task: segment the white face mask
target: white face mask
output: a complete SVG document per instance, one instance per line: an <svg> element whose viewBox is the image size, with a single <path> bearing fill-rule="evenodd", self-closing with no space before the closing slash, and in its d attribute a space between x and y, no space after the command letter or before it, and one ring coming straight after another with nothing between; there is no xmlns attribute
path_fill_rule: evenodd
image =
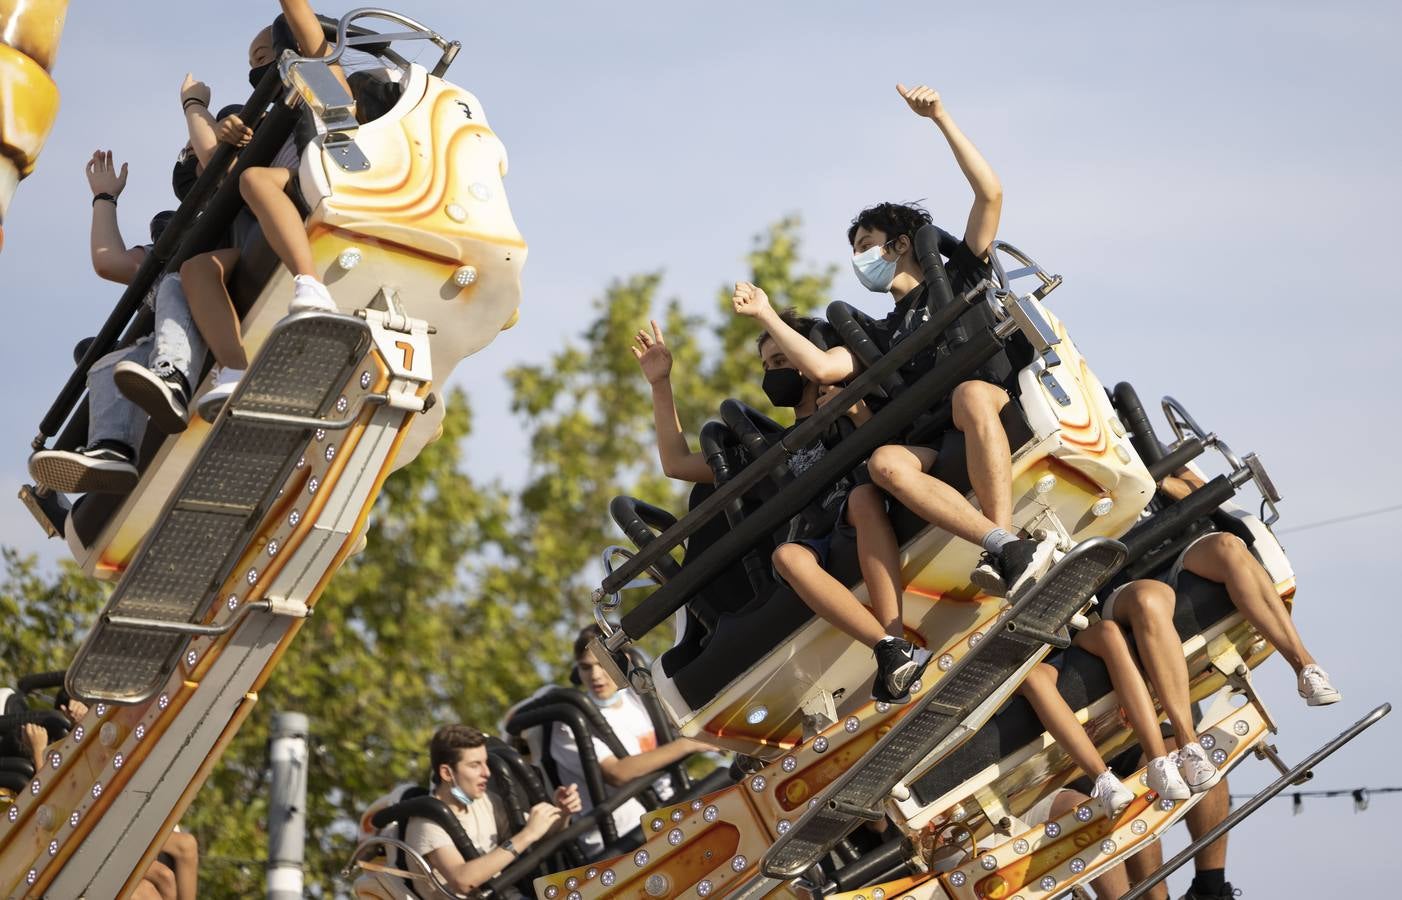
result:
<svg viewBox="0 0 1402 900"><path fill-rule="evenodd" d="M856 276L862 285L871 291L881 293L889 291L897 269L897 261L884 258L883 250L892 243L894 239L884 244L872 247L854 256L852 262Z"/></svg>

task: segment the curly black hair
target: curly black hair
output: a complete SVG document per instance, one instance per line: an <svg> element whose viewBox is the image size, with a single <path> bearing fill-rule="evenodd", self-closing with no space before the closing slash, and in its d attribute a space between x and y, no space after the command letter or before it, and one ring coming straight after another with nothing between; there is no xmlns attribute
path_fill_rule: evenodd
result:
<svg viewBox="0 0 1402 900"><path fill-rule="evenodd" d="M901 204L886 202L869 207L861 211L852 221L848 231L849 245L855 245L855 237L858 230L864 227L868 229L882 232L889 240L904 235L913 240L915 234L924 224L932 224L932 215L917 202Z"/></svg>

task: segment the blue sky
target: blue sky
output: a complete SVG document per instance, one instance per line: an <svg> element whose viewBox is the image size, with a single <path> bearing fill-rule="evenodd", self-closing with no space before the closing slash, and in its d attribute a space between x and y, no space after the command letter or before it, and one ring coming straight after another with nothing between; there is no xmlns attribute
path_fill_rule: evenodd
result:
<svg viewBox="0 0 1402 900"><path fill-rule="evenodd" d="M1002 234L1067 279L1050 301L1103 381L1132 380L1147 398L1171 392L1239 451L1260 451L1285 496L1281 528L1402 502L1393 456L1402 433L1397 418L1399 295L1393 274L1402 205L1395 40L1402 16L1392 3L1003 4L986 8L930 3L486 4L405 0L395 6L465 43L450 77L478 94L511 156L511 206L531 246L520 325L458 370L478 409L477 471L509 482L521 479L525 441L507 410L499 372L517 361L540 361L588 320L591 302L614 276L664 269L666 291L696 310L712 303L717 287L740 276L752 236L785 213L803 216L806 254L817 264L846 264L845 225L857 209L877 200L923 198L945 226L962 228L969 193L936 130L907 111L893 83L930 83L998 171L1006 188ZM274 3L184 4L127 0L120 4L73 3L56 71L64 106L37 173L22 185L9 214L0 277L8 304L5 344L19 376L4 398L4 479L17 489L39 417L65 377L73 341L94 331L119 293L90 273L87 256L88 196L81 168L96 147L111 148L133 171L119 214L134 241L153 212L170 206L169 168L183 140L177 88L187 69L212 85L216 106L244 98L247 39L273 14ZM1347 695L1340 707L1309 711L1296 699L1285 663L1269 661L1257 679L1281 724L1280 751L1296 759L1384 699L1402 699L1392 643L1402 624L1392 593L1398 514L1284 536L1300 581L1297 617L1308 644ZM1383 833L1400 800L1382 796L1361 816L1345 800L1313 801L1298 819L1279 801L1234 832L1228 876L1250 896L1308 896L1346 885L1396 883L1402 864ZM1399 784L1392 748L1402 739L1402 718L1393 717L1321 768L1314 787ZM0 542L56 558L16 502L0 520ZM881 302L841 269L835 295L879 310ZM1237 791L1268 783L1265 766L1251 761L1232 780Z"/></svg>

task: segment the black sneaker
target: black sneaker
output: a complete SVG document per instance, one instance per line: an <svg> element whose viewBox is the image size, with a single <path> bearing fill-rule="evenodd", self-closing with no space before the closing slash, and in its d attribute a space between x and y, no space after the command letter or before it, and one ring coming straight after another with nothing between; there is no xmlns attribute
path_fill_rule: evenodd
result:
<svg viewBox="0 0 1402 900"><path fill-rule="evenodd" d="M1004 546L999 554L984 552L977 567L970 575L970 582L988 596L1012 598L1027 585L1033 583L1047 571L1052 561L1052 553L1056 546L1056 540L1050 536L1040 541L1029 539L1016 540Z"/></svg>
<svg viewBox="0 0 1402 900"><path fill-rule="evenodd" d="M100 442L92 447L69 451L47 450L37 452L30 457L29 466L31 474L39 485L60 493L129 493L140 479L131 450L114 442Z"/></svg>
<svg viewBox="0 0 1402 900"><path fill-rule="evenodd" d="M177 372L161 377L146 367L132 361L123 361L114 367L113 378L118 390L149 415L151 423L163 433L172 434L184 431L187 426L189 391L183 376Z"/></svg>
<svg viewBox="0 0 1402 900"><path fill-rule="evenodd" d="M1226 882L1220 891L1212 894L1204 893L1198 891L1190 885L1187 892L1181 900L1229 900L1241 896L1242 891L1233 888L1230 882Z"/></svg>
<svg viewBox="0 0 1402 900"><path fill-rule="evenodd" d="M892 703L908 702L911 685L921 676L933 657L930 651L916 646L899 638L881 641L874 649L877 665L877 673L872 692L872 699Z"/></svg>

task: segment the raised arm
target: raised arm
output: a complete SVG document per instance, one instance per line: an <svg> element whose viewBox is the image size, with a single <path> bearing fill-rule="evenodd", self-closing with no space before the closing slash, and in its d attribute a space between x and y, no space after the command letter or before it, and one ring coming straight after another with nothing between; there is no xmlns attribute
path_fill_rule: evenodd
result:
<svg viewBox="0 0 1402 900"><path fill-rule="evenodd" d="M635 337L637 342L631 349L651 387L654 423L659 457L664 474L670 478L695 483L712 483L715 476L701 453L692 451L680 423L670 380L672 359L657 321L651 321L651 334L641 329Z"/></svg>
<svg viewBox="0 0 1402 900"><path fill-rule="evenodd" d="M946 110L937 92L925 86L910 88L898 83L897 89L913 111L919 115L930 119L938 126L946 139L960 168L974 191L974 200L969 216L964 237L965 243L980 258L985 256L996 235L1001 214L1002 188L1000 181L984 157L958 127Z"/></svg>
<svg viewBox="0 0 1402 900"><path fill-rule="evenodd" d="M327 40L321 23L308 0L280 0L280 4L302 55L311 58L318 58L326 56L331 52L331 46ZM343 85L349 94L350 89L343 70L339 63L331 66L332 72Z"/></svg>
<svg viewBox="0 0 1402 900"><path fill-rule="evenodd" d="M797 369L808 379L820 385L835 384L852 376L857 368L855 359L846 347L837 347L823 350L785 323L771 305L764 291L753 284L742 282L736 284L732 300L735 312L740 315L754 318L770 336Z"/></svg>
<svg viewBox="0 0 1402 900"><path fill-rule="evenodd" d="M187 73L181 87L181 100L191 147L198 161L200 172L207 165L219 143L215 131L216 122L208 107L211 95L209 87L202 82L195 80L191 74Z"/></svg>
<svg viewBox="0 0 1402 900"><path fill-rule="evenodd" d="M111 151L96 151L86 167L87 178L93 194L90 240L90 255L94 271L101 278L126 285L133 280L147 252L141 247L127 247L120 232L116 213L117 199L125 188L128 169L127 164L122 164L119 172L114 168Z"/></svg>

